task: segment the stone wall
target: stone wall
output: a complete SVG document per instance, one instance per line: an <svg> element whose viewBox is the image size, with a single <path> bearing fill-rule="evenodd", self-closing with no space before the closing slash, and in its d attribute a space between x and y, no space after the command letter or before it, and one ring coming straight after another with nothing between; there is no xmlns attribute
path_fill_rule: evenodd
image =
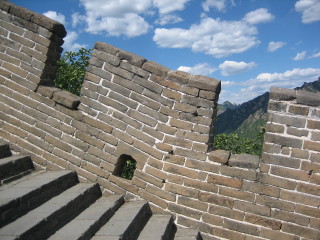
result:
<svg viewBox="0 0 320 240"><path fill-rule="evenodd" d="M128 198L141 197L151 202L154 211L160 212L164 211L173 213L178 224L185 226L197 226L205 239L215 239L219 237L229 239L320 239L319 152L319 128L320 96L291 90L271 89L270 112L262 162L258 157L247 155L232 155L228 152L219 150L212 151L212 134L217 100L220 90L220 81L201 76L194 76L183 72L173 71L136 55L103 43L96 43L82 90L82 97L78 97L45 84L52 82L54 71L48 71L54 63L51 53L59 54L64 32L63 25L2 0L0 4L0 47L1 51L0 60L0 137L10 142L13 150L31 155L35 165L41 169L74 169L79 175L80 180L98 182L104 190L104 194L121 193ZM132 180L121 179L114 172L122 155L129 155L138 162ZM48 41L46 53L41 53L43 57L39 75L33 83L29 76L38 76L32 72L36 67L26 69L38 55L39 40L44 38ZM24 42L31 28L34 38Z"/></svg>

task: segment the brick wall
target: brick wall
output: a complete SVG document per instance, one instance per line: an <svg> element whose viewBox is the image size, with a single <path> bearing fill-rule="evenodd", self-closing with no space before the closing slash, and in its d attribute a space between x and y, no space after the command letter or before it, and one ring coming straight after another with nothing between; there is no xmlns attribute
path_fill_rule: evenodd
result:
<svg viewBox="0 0 320 240"><path fill-rule="evenodd" d="M183 72L173 71L136 55L103 43L96 43L87 73L80 98L66 92L43 84L52 82L54 71L46 73L54 65L51 53L59 53L64 34L63 25L9 3L1 1L0 35L1 39L0 73L0 137L11 142L11 147L14 151L30 154L37 167L54 170L63 168L76 170L81 181L92 181L100 183L106 194L116 193L125 194L127 198L141 197L151 202L153 211L167 211L175 214L177 223L184 226L197 226L205 239L225 238L230 239L320 239L319 152L319 94L314 95L282 89L271 89L270 112L262 162L258 157L247 155L234 155L222 150L212 151L212 134L217 100L220 90L220 81L201 76L194 76ZM25 54L24 35L33 28L34 37L28 43L33 54L39 51L34 48L40 44L38 38L46 38L50 43L43 58L38 81L30 83L28 76L37 76L30 70L24 70L25 66L38 56ZM118 160L123 154L129 155L138 162L132 181L113 175ZM12 33L13 29L21 33L18 38ZM22 71L28 71L17 78Z"/></svg>

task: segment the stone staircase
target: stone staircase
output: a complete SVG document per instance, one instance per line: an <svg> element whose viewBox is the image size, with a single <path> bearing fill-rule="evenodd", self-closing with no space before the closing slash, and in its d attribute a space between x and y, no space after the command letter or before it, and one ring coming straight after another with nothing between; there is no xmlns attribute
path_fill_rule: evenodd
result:
<svg viewBox="0 0 320 240"><path fill-rule="evenodd" d="M133 240L137 239L142 240L164 239L173 240L189 240L202 239L197 229L177 228L171 215L152 214L148 202L141 200L125 201L122 195L114 195L107 197L103 196L98 183L79 183L76 172L67 170L55 171L34 171L33 164L29 156L21 155L12 155L9 148L9 144L0 140L0 178L1 182L0 191L0 239L6 240L17 239L24 239L41 240L45 239L56 240L88 239L97 240L105 239L110 240L122 239Z"/></svg>

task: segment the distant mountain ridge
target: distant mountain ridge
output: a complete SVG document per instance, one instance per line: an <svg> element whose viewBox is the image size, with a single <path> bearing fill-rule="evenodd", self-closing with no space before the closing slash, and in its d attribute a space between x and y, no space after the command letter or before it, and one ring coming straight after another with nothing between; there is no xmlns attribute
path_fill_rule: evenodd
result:
<svg viewBox="0 0 320 240"><path fill-rule="evenodd" d="M267 109L269 98L269 92L267 92L251 100L240 105L234 104L227 102L219 106L218 114L217 119L215 125L215 134L227 133L225 134L236 133L242 137L255 138L257 134L265 124L267 120ZM320 92L320 77L316 81L308 83L305 82L301 87L296 87L295 90L303 90L313 92ZM232 106L230 108L226 106Z"/></svg>

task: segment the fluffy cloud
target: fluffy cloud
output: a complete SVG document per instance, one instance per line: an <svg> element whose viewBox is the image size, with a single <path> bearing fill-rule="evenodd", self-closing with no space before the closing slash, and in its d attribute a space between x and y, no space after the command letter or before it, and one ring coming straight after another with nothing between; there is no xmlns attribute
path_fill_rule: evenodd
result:
<svg viewBox="0 0 320 240"><path fill-rule="evenodd" d="M265 8L261 8L254 11L247 13L244 18L244 21L248 22L250 24L256 24L269 22L273 20L274 18L274 16L267 11L269 10Z"/></svg>
<svg viewBox="0 0 320 240"><path fill-rule="evenodd" d="M85 17L87 26L86 31L94 34L101 33L105 33L112 36L116 36L125 35L129 37L135 37L147 33L150 27L148 23L139 14L146 13L153 3L149 0L143 1L136 0L128 1L110 0L106 1L94 0L81 0L86 12L86 16Z"/></svg>
<svg viewBox="0 0 320 240"><path fill-rule="evenodd" d="M68 32L66 37L64 39L65 42L64 43L62 47L63 47L65 51L75 51L81 48L85 48L89 47L85 44L82 44L76 43L76 41L78 38L78 34L76 32L72 31L71 31L69 32Z"/></svg>
<svg viewBox="0 0 320 240"><path fill-rule="evenodd" d="M237 53L241 53L259 44L259 42L256 37L257 33L257 28L244 21L225 21L218 19L214 19L207 17L202 19L200 23L191 25L189 29L175 28L170 29L164 28L156 28L153 39L159 47L174 48L190 48L195 52L200 52L212 55L218 58L225 57Z"/></svg>
<svg viewBox="0 0 320 240"><path fill-rule="evenodd" d="M219 99L227 99L232 102L242 103L251 99L270 90L271 87L275 87L292 88L300 86L305 82L311 82L317 80L320 75L320 68L305 68L303 69L297 68L290 70L280 73L262 73L258 75L254 78L244 82L238 84L239 86L243 86L240 91L240 93L234 93L227 96L223 96Z"/></svg>
<svg viewBox="0 0 320 240"><path fill-rule="evenodd" d="M307 51L306 53L306 51L302 51L304 52L297 53L295 57L294 56L293 60L297 61L305 59Z"/></svg>
<svg viewBox="0 0 320 240"><path fill-rule="evenodd" d="M215 67L211 66L207 63L199 63L192 67L182 66L179 67L178 70L190 73L196 75L209 75L211 74L217 70Z"/></svg>
<svg viewBox="0 0 320 240"><path fill-rule="evenodd" d="M156 8L158 8L160 15L164 15L175 11L179 11L184 10L186 3L190 1L191 0L174 0L176 1L168 0L153 0L153 3Z"/></svg>
<svg viewBox="0 0 320 240"><path fill-rule="evenodd" d="M295 6L295 10L298 12L302 12L302 22L305 23L311 23L320 20L320 0L300 0L296 2Z"/></svg>
<svg viewBox="0 0 320 240"><path fill-rule="evenodd" d="M63 24L64 26L66 23L65 16L62 14L58 13L54 11L49 11L42 14L50 18Z"/></svg>
<svg viewBox="0 0 320 240"><path fill-rule="evenodd" d="M319 58L320 56L320 52L319 52L317 53L316 53L310 56L310 58Z"/></svg>
<svg viewBox="0 0 320 240"><path fill-rule="evenodd" d="M287 43L283 42L276 42L273 41L269 42L268 46L268 50L269 52L273 52L279 49L280 48L281 48Z"/></svg>
<svg viewBox="0 0 320 240"><path fill-rule="evenodd" d="M209 9L213 7L215 8L220 12L224 11L226 7L226 0L206 0L206 1L202 3L202 6L205 12L206 11L207 12L211 10Z"/></svg>
<svg viewBox="0 0 320 240"><path fill-rule="evenodd" d="M228 61L224 61L223 63L219 65L219 68L223 76L228 76L238 74L251 69L256 66L256 63L252 62L248 63L241 61L242 62Z"/></svg>
<svg viewBox="0 0 320 240"><path fill-rule="evenodd" d="M183 19L175 15L168 14L168 15L161 16L160 18L155 21L155 23L164 26L162 25L173 24L183 21Z"/></svg>

